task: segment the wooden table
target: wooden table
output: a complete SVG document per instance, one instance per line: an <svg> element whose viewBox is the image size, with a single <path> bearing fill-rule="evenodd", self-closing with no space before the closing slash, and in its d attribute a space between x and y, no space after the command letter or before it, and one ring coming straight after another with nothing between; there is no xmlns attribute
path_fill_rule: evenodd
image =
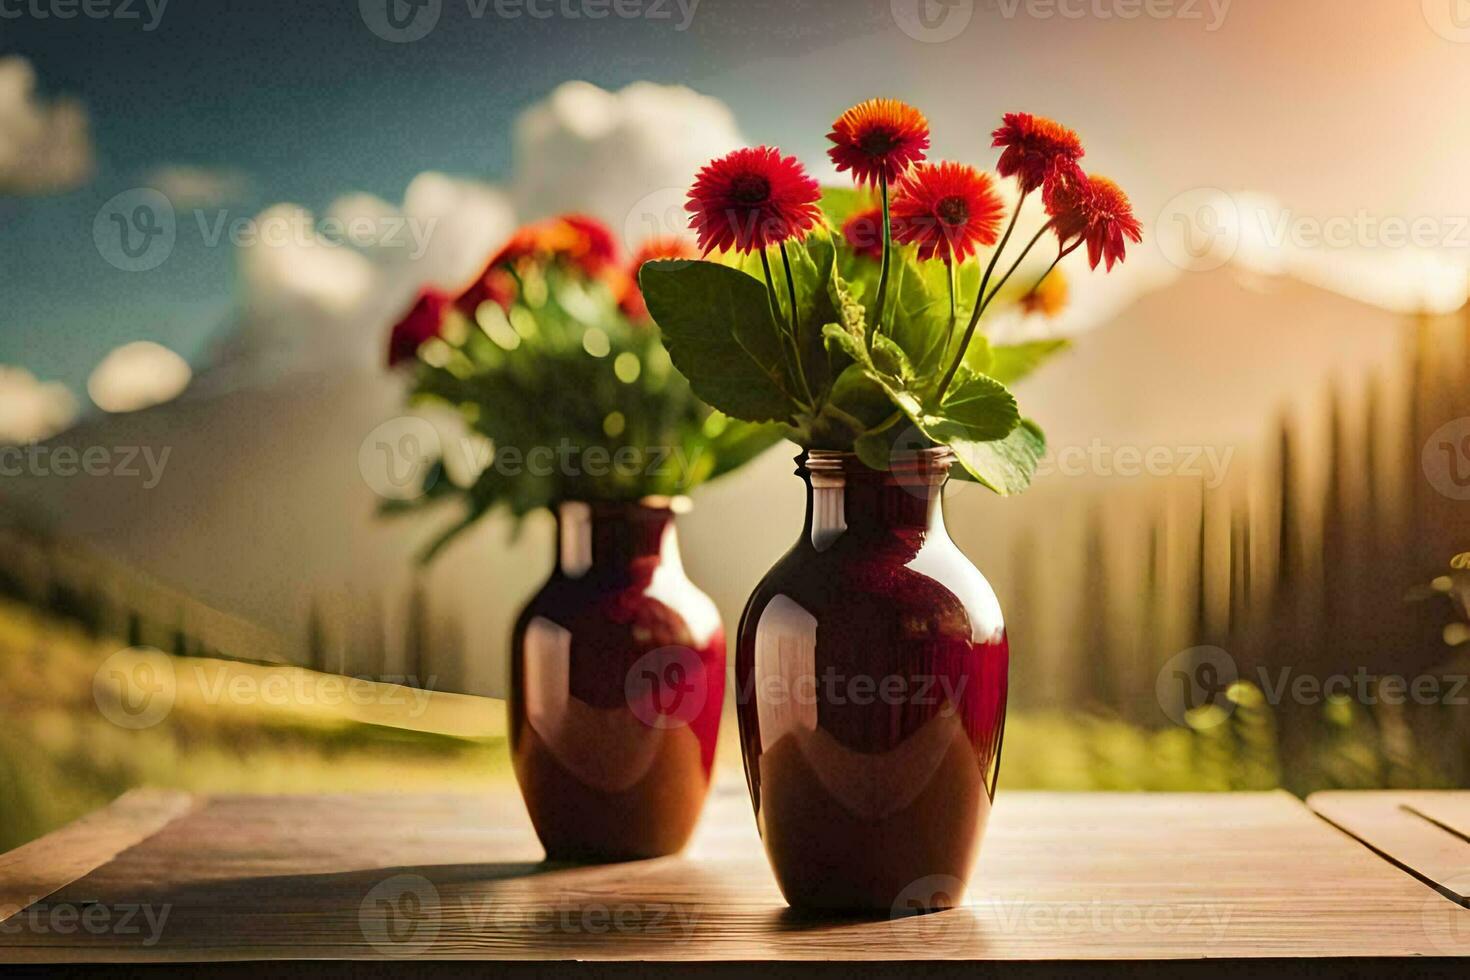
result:
<svg viewBox="0 0 1470 980"><path fill-rule="evenodd" d="M309 974L486 973L479 960L507 960L517 971L561 975L572 960L595 961L641 977L661 964L689 972L749 975L751 961L947 961L966 975L1133 974L1149 963L1172 975L1239 975L1246 958L1252 970L1326 976L1353 961L1354 972L1465 975L1470 947L1470 909L1464 907L1464 876L1470 872L1470 794L1323 794L1304 804L1287 794L1000 794L967 907L922 916L850 918L795 913L782 903L761 849L742 785L717 786L692 847L679 857L599 867L546 865L517 798L391 795L259 797L136 791L68 827L0 857L0 961L33 965L103 961L151 964L192 975L195 961L253 977L291 972L284 960L327 959L333 963L295 964ZM851 965L811 963L814 972L853 976Z"/></svg>

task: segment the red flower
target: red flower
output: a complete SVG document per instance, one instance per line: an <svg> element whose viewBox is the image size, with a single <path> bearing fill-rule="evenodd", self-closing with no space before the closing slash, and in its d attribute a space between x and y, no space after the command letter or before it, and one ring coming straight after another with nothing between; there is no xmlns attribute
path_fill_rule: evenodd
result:
<svg viewBox="0 0 1470 980"><path fill-rule="evenodd" d="M451 297L433 288L424 288L405 316L392 329L389 343L388 364L390 368L406 360L414 359L420 346L428 340L439 336L447 313L452 304Z"/></svg>
<svg viewBox="0 0 1470 980"><path fill-rule="evenodd" d="M864 211L856 212L843 224L842 231L845 239L854 252L877 261L881 261L883 246L883 220L881 207L875 207Z"/></svg>
<svg viewBox="0 0 1470 980"><path fill-rule="evenodd" d="M1053 179L1046 184L1044 196L1047 211L1053 217L1053 228L1063 249L1086 242L1090 266L1094 269L1105 259L1107 271L1125 258L1125 239L1138 243L1142 241L1142 226L1134 216L1127 195L1112 180L1096 175L1089 175L1074 179Z"/></svg>
<svg viewBox="0 0 1470 980"><path fill-rule="evenodd" d="M856 183L877 186L884 176L890 184L895 181L913 165L923 161L930 143L928 121L918 110L898 100L884 98L865 101L847 110L836 121L828 137L835 145L827 152L839 172L851 170Z"/></svg>
<svg viewBox="0 0 1470 980"><path fill-rule="evenodd" d="M491 300L507 309L516 297L516 281L511 271L534 262L562 262L591 278L607 279L615 288L620 277L618 246L612 232L600 222L584 215L571 214L520 227L490 260L484 269L456 301L456 307L472 317L480 305Z"/></svg>
<svg viewBox="0 0 1470 980"><path fill-rule="evenodd" d="M635 321L647 319L648 311L638 284L638 275L645 262L661 259L695 259L698 253L684 238L673 236L663 236L648 239L640 245L629 267L626 286L619 298L619 305L624 314Z"/></svg>
<svg viewBox="0 0 1470 980"><path fill-rule="evenodd" d="M1005 207L989 176L961 163L943 162L938 164L922 164L913 169L900 184L891 206L894 239L904 244L918 243L920 259L930 259L937 255L948 260L963 260L974 253L977 246L995 244Z"/></svg>
<svg viewBox="0 0 1470 980"><path fill-rule="evenodd" d="M1049 119L1025 113L1006 113L1003 118L1003 125L992 132L993 147L1005 147L997 165L997 171L1003 177L1016 175L1022 191L1029 192L1041 187L1051 175L1081 176L1077 161L1085 154L1081 141L1073 130Z"/></svg>
<svg viewBox="0 0 1470 980"><path fill-rule="evenodd" d="M619 251L617 242L612 232L601 222L588 216L579 214L569 214L553 220L552 224L560 223L573 233L555 254L574 262L589 275L596 276L619 261Z"/></svg>
<svg viewBox="0 0 1470 980"><path fill-rule="evenodd" d="M775 148L763 147L739 149L706 165L698 174L685 208L692 213L690 227L697 233L701 253L732 249L747 253L804 233L819 221L819 184L808 176L795 157L782 157Z"/></svg>

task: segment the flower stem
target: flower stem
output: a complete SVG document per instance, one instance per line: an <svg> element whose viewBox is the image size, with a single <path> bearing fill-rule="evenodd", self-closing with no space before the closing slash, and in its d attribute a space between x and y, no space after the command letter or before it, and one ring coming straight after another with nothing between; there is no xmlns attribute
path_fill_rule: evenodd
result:
<svg viewBox="0 0 1470 980"><path fill-rule="evenodd" d="M807 384L801 365L801 358L791 326L795 319L787 319L782 314L772 271L766 248L761 248L760 255L767 288L767 296L774 324L780 334L786 337L794 360L794 368L801 387L806 390ZM806 398L810 403L811 397L808 389Z"/></svg>
<svg viewBox="0 0 1470 980"><path fill-rule="evenodd" d="M981 301L1001 254L1007 246L1015 228L1025 200L1029 192L1023 190L1018 199L1016 207L1003 235L992 256L983 275L976 301L976 306L970 322L971 329L978 320L982 310Z"/></svg>
<svg viewBox="0 0 1470 980"><path fill-rule="evenodd" d="M1064 258L1073 251L1080 245L1082 240L1080 238L1075 244L1063 249L1059 249L1058 255L1051 263L1027 293L1035 293L1061 261Z"/></svg>
<svg viewBox="0 0 1470 980"><path fill-rule="evenodd" d="M885 169L880 175L880 188L883 234L882 256L879 282L875 305L875 323L867 332L866 341L868 349L872 350L872 339L875 332L882 329L885 311L887 286L891 262L892 243L888 181Z"/></svg>
<svg viewBox="0 0 1470 980"><path fill-rule="evenodd" d="M796 290L794 283L794 279L786 244L783 240L779 246L784 269L790 305L790 329L796 360L797 369L802 388L809 403L814 401L802 362Z"/></svg>
<svg viewBox="0 0 1470 980"><path fill-rule="evenodd" d="M949 301L949 320L947 325L942 355L947 357L953 338L954 331L957 321L957 274L955 264L951 256L946 255L945 260L948 275Z"/></svg>
<svg viewBox="0 0 1470 980"><path fill-rule="evenodd" d="M1041 228L1027 244L1021 253L1011 265L1006 272L996 283L984 300L981 310L988 307L1000 290L1007 282L1050 226L1050 222ZM1069 253L1063 251L1062 256Z"/></svg>
<svg viewBox="0 0 1470 980"><path fill-rule="evenodd" d="M986 281L982 280L981 290L977 296L976 305L961 343L949 368L937 389L935 396L936 402L941 399L963 360L966 351L983 312L1041 238L1052 226L1052 221L1048 220L1028 243L1004 275L989 293L985 293ZM992 259L992 266L1000 251L999 247Z"/></svg>

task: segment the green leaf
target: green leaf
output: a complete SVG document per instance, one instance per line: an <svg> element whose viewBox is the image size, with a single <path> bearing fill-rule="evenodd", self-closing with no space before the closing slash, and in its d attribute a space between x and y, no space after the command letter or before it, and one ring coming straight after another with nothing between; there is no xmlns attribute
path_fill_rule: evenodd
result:
<svg viewBox="0 0 1470 980"><path fill-rule="evenodd" d="M839 229L852 215L876 206L878 202L870 193L850 186L823 186L819 205L833 227Z"/></svg>
<svg viewBox="0 0 1470 980"><path fill-rule="evenodd" d="M839 318L837 322L852 336L861 340L866 337L866 318L864 306L855 299L848 284L834 268L832 277L828 285L830 296Z"/></svg>
<svg viewBox="0 0 1470 980"><path fill-rule="evenodd" d="M857 365L867 366L871 363L861 337L853 335L839 323L828 323L823 327L822 336L828 351L840 358L845 358Z"/></svg>
<svg viewBox="0 0 1470 980"><path fill-rule="evenodd" d="M825 324L840 321L843 314L836 302L833 291L835 251L830 235L823 229L816 229L801 242L792 243L787 246L791 261L798 306L798 336L801 346L803 365L812 391L817 392L825 388L831 380L830 368L825 357L823 332ZM784 278L784 270L778 274Z"/></svg>
<svg viewBox="0 0 1470 980"><path fill-rule="evenodd" d="M1070 347L1070 342L1065 339L1048 340L996 346L989 349L986 367L975 369L1009 385L1028 375L1048 359Z"/></svg>
<svg viewBox="0 0 1470 980"><path fill-rule="evenodd" d="M871 469L882 471L888 469L890 464L890 441L887 433L867 433L855 440L854 445L854 451L861 461Z"/></svg>
<svg viewBox="0 0 1470 980"><path fill-rule="evenodd" d="M950 443L963 469L955 475L983 484L1002 496L1020 493L1029 486L1045 450L1045 439L1041 429L1032 420L1024 419L1002 440L977 442L961 439Z"/></svg>
<svg viewBox="0 0 1470 980"><path fill-rule="evenodd" d="M932 294L921 264L913 255L895 252L891 278L887 333L906 354L917 377L927 377L938 369L949 324L948 293Z"/></svg>
<svg viewBox="0 0 1470 980"><path fill-rule="evenodd" d="M874 337L871 356L874 366L881 372L892 377L907 380L913 378L914 374L912 366L905 352L896 342L884 335L878 335Z"/></svg>
<svg viewBox="0 0 1470 980"><path fill-rule="evenodd" d="M894 412L894 403L887 389L860 364L853 364L844 370L838 377L830 393L829 403L847 415L857 419L864 429L875 427L887 419Z"/></svg>
<svg viewBox="0 0 1470 980"><path fill-rule="evenodd" d="M1002 383L982 375L977 375L953 387L947 392L938 413L942 419L932 427L931 435L950 432L952 427L959 427L956 435L974 441L990 441L1004 438L1020 423L1020 416L1015 398Z"/></svg>
<svg viewBox="0 0 1470 980"><path fill-rule="evenodd" d="M765 286L739 270L711 262L656 261L645 263L639 277L643 294L674 365L687 377L694 392L711 406L736 418L752 422L785 421L795 409L785 389L781 343L777 325L772 321Z"/></svg>

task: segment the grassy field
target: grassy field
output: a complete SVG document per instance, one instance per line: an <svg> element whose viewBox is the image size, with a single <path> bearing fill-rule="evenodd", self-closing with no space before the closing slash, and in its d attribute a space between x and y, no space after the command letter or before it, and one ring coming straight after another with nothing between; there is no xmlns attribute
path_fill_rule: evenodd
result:
<svg viewBox="0 0 1470 980"><path fill-rule="evenodd" d="M128 788L145 785L205 791L265 792L398 791L514 792L505 738L503 702L338 678L295 668L119 651L117 642L99 641L22 606L0 602L0 850L13 847L104 804ZM1108 790L1220 790L1272 788L1281 783L1272 716L1256 689L1237 684L1228 718L1199 716L1189 726L1150 731L1097 715L1013 714L1006 731L1001 787ZM1350 706L1325 717L1318 785L1378 785L1385 781L1381 750ZM163 703L130 703L117 678L170 677ZM739 780L740 765L731 711L719 756L720 778ZM1415 779L1432 784L1432 773Z"/></svg>

